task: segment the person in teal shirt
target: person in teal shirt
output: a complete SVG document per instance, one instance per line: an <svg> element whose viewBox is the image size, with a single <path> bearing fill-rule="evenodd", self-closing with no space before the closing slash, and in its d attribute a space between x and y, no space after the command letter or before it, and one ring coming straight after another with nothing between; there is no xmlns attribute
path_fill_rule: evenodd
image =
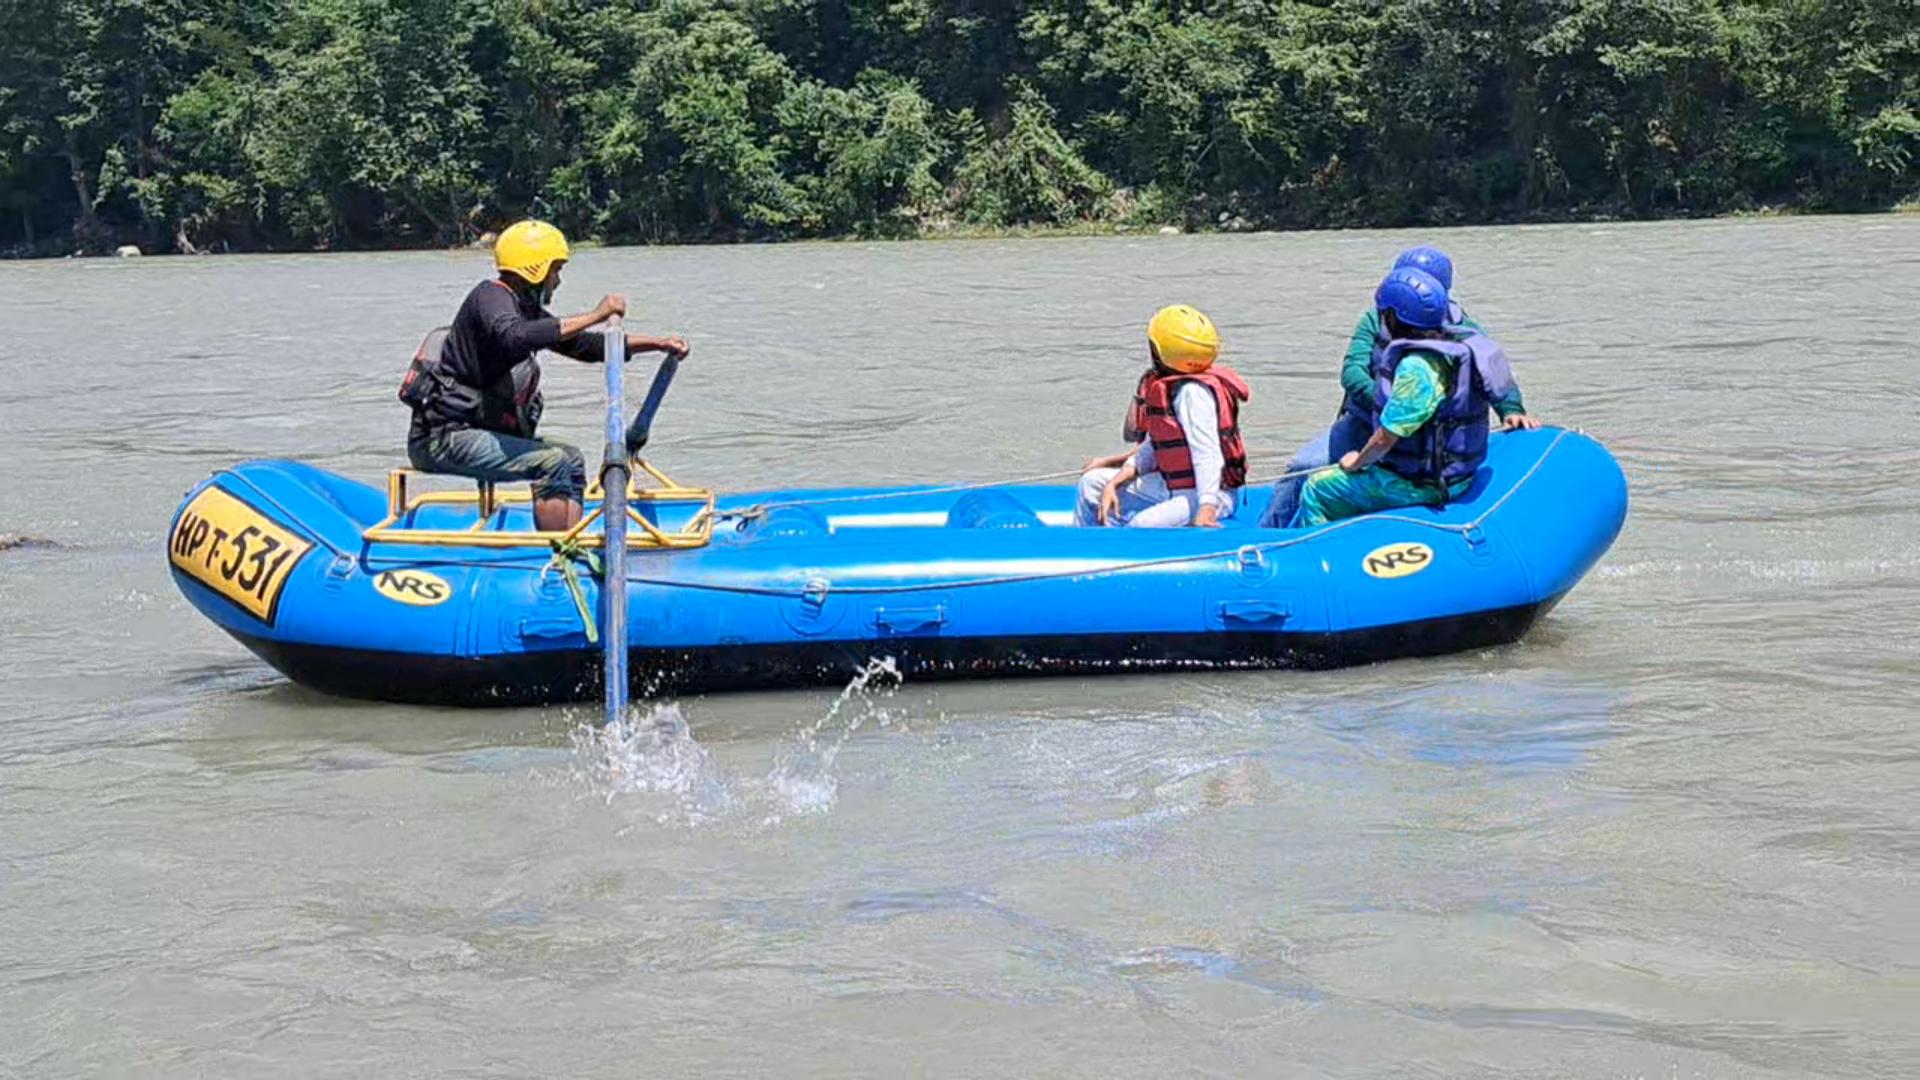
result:
<svg viewBox="0 0 1920 1080"><path fill-rule="evenodd" d="M1305 473L1332 465L1343 455L1362 446L1372 431L1372 419L1378 407L1372 370L1373 359L1391 340L1383 325L1378 308L1370 308L1359 318L1342 361L1340 380L1344 394L1340 412L1326 433L1314 437L1298 450L1284 471L1289 475L1275 483L1269 507L1261 522L1264 527L1283 527L1292 518L1298 506ZM1454 268L1450 257L1437 247L1417 246L1399 253L1392 269L1409 267L1426 271L1450 291L1446 324L1461 338L1471 332L1484 333L1484 328L1451 298ZM1501 419L1526 416L1525 404L1516 385L1510 394L1492 403Z"/></svg>
<svg viewBox="0 0 1920 1080"><path fill-rule="evenodd" d="M1337 466L1311 475L1302 487L1291 527L1310 527L1377 510L1414 505L1439 505L1465 492L1484 456L1490 425L1486 414L1496 401L1519 402L1519 391L1496 348L1483 335L1456 333L1455 309L1443 284L1431 274L1409 266L1392 270L1375 293L1380 327L1391 340L1379 362L1369 361L1369 400L1384 398L1365 444L1342 453ZM1505 428L1533 428L1539 425L1521 410L1502 416Z"/></svg>

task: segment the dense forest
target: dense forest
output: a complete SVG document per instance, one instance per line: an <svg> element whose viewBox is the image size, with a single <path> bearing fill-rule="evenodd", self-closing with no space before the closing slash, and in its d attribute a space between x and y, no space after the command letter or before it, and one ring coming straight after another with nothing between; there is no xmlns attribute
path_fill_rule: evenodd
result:
<svg viewBox="0 0 1920 1080"><path fill-rule="evenodd" d="M724 240L843 235L898 236L1017 225L1248 228L1702 214L1771 207L1883 208L1920 194L1920 0L603 0L0 0L0 249L20 255L95 252L134 242L150 252L458 245L529 212L607 241Z"/></svg>

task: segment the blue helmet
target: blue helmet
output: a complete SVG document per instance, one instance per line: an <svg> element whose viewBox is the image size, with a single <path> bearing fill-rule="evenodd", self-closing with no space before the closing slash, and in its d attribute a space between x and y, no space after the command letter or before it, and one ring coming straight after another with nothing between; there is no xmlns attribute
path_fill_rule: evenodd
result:
<svg viewBox="0 0 1920 1080"><path fill-rule="evenodd" d="M1447 290L1443 283L1430 273L1413 267L1398 267L1388 273L1376 290L1374 303L1379 310L1391 312L1405 325L1419 329L1438 330L1446 324L1450 303Z"/></svg>
<svg viewBox="0 0 1920 1080"><path fill-rule="evenodd" d="M1449 292L1453 286L1453 263L1445 252L1430 246L1417 246L1401 252L1393 264L1394 269L1410 267L1424 271L1436 279Z"/></svg>

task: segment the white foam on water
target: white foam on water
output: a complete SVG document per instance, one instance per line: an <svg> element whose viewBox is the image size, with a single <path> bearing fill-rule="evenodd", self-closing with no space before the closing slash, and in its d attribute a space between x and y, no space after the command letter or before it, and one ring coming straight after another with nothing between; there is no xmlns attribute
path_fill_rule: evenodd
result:
<svg viewBox="0 0 1920 1080"><path fill-rule="evenodd" d="M838 800L838 779L835 769L841 750L869 718L886 727L892 718L869 694L877 682L891 690L901 679L893 657L874 659L856 673L824 713L799 727L791 739L779 746L765 775L740 774L718 763L694 735L681 706L673 702L633 706L615 723L583 722L570 732L574 755L573 779L610 805L620 801L637 807L662 826L690 826L741 821L768 828L793 818L828 813Z"/></svg>
<svg viewBox="0 0 1920 1080"><path fill-rule="evenodd" d="M1647 560L1601 565L1595 574L1602 579L1629 579L1645 577L1743 577L1766 581L1822 583L1872 578L1920 569L1920 555L1897 553L1891 555L1848 558L1787 558L1770 560L1734 557L1718 560Z"/></svg>

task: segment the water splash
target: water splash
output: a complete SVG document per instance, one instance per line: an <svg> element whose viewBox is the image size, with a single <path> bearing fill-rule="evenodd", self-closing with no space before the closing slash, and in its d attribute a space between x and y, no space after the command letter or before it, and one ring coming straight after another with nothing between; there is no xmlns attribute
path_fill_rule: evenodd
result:
<svg viewBox="0 0 1920 1080"><path fill-rule="evenodd" d="M609 803L622 796L642 796L658 804L654 817L659 824L698 824L723 816L737 800L731 786L719 771L706 748L697 742L678 703L669 702L647 706L633 705L616 721L604 724L583 723L572 731L576 775Z"/></svg>
<svg viewBox="0 0 1920 1080"><path fill-rule="evenodd" d="M650 815L657 824L690 826L742 820L767 828L792 818L827 813L838 800L837 758L851 737L872 717L881 727L891 723L891 716L868 696L871 688L896 688L902 679L893 657L874 659L854 675L823 714L803 725L777 750L766 774L758 776L731 771L698 742L680 705L671 702L634 707L612 724L582 723L571 732L574 755L573 777L610 804L625 800Z"/></svg>
<svg viewBox="0 0 1920 1080"><path fill-rule="evenodd" d="M822 716L796 734L795 738L780 750L764 782L788 813L825 813L837 801L838 781L833 770L840 752L871 712L882 726L890 720L886 712L869 707L854 711L843 724L839 720L849 701L864 694L877 681L890 688L897 687L902 679L893 656L869 660L865 668L857 673Z"/></svg>

